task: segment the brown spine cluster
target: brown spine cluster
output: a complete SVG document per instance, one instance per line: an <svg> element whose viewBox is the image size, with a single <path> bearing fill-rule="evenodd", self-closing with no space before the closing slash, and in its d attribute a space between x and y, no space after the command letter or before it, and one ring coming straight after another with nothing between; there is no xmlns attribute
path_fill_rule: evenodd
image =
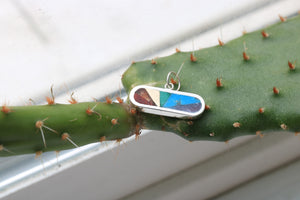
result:
<svg viewBox="0 0 300 200"><path fill-rule="evenodd" d="M190 55L190 58L191 62L196 62L197 60L197 59L192 52Z"/></svg>
<svg viewBox="0 0 300 200"><path fill-rule="evenodd" d="M223 87L223 85L221 81L222 79L221 78L217 78L216 81L216 85L218 88Z"/></svg>

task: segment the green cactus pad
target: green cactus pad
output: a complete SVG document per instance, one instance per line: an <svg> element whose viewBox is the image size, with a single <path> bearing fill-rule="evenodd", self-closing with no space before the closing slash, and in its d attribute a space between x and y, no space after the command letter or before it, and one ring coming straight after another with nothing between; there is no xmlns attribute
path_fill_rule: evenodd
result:
<svg viewBox="0 0 300 200"><path fill-rule="evenodd" d="M160 87L164 87L167 74L171 71L177 71L181 64L185 63L180 73L181 91L195 93L203 97L206 103L211 108L206 110L202 116L195 120L183 120L140 113L145 128L171 131L189 140L205 140L226 141L236 136L259 134L283 130L293 132L300 132L300 67L296 65L300 58L300 18L296 17L264 29L265 33L269 33L269 37L263 37L262 30L246 34L239 38L231 41L222 46L217 46L195 51L196 62L191 61L191 52L179 52L169 56L156 59L157 64L153 64L149 60L135 63L124 73L122 81L128 93L134 87L138 85L148 85ZM217 87L217 78L221 80L222 87ZM294 71L290 68L291 62L295 67ZM275 89L279 90L279 94L275 94ZM245 58L249 56L249 61Z"/></svg>

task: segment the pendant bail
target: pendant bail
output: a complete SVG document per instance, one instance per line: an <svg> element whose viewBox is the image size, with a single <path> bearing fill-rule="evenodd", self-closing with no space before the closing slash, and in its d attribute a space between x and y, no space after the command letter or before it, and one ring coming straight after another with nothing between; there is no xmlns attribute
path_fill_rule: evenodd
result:
<svg viewBox="0 0 300 200"><path fill-rule="evenodd" d="M178 86L176 90L177 91L179 90L181 85L180 84L180 80L178 76L174 71L170 71L167 76L167 78L166 83L164 87L167 89L169 89L173 90L174 88L174 84L171 82L170 81L171 75L174 75L178 82Z"/></svg>
<svg viewBox="0 0 300 200"><path fill-rule="evenodd" d="M164 89L168 89L172 90L174 89L174 85L171 81L171 77L172 79L171 75L174 75L176 81L176 78L178 82L178 86L176 90L177 91L181 90L180 89L181 84L180 81L179 74L184 64L185 63L182 63L177 73L173 71L170 71L167 75L166 83L164 87L166 88Z"/></svg>

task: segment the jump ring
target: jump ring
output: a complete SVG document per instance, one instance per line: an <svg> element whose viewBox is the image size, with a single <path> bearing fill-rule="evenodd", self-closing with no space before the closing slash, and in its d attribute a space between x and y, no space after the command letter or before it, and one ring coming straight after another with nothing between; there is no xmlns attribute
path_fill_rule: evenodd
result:
<svg viewBox="0 0 300 200"><path fill-rule="evenodd" d="M165 88L170 89L174 89L174 84L170 82L170 76L172 75L176 76L175 77L178 81L178 86L176 90L177 91L179 90L181 85L180 86L180 81L179 77L174 71L170 71L167 76L165 87Z"/></svg>

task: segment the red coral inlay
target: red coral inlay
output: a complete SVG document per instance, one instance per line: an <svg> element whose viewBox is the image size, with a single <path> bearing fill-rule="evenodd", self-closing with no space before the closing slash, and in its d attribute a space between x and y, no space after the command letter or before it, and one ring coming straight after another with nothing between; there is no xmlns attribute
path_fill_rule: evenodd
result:
<svg viewBox="0 0 300 200"><path fill-rule="evenodd" d="M147 105L151 105L156 106L156 105L147 92L144 88L140 88L142 89L137 90L134 95L134 99L139 103Z"/></svg>

